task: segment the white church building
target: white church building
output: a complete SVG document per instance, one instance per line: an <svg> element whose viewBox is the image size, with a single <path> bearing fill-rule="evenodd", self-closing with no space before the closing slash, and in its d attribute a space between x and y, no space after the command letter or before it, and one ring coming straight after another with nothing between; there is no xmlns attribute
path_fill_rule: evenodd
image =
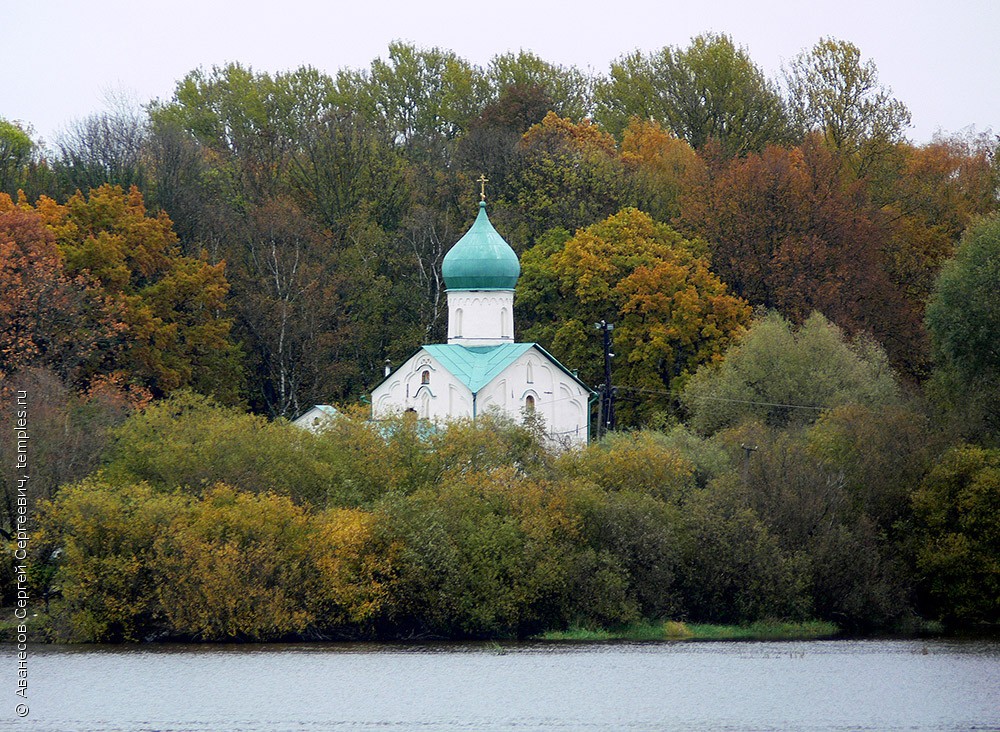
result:
<svg viewBox="0 0 1000 732"><path fill-rule="evenodd" d="M541 417L552 442L569 446L588 443L591 405L597 394L537 344L514 342L513 296L521 268L516 253L493 227L487 215L485 202L480 203L478 216L470 229L447 253L442 264L448 304L447 344L425 345L390 375L371 393L374 420L405 412L415 412L419 418L440 423L461 418L472 418L493 412L519 420L532 411Z"/></svg>

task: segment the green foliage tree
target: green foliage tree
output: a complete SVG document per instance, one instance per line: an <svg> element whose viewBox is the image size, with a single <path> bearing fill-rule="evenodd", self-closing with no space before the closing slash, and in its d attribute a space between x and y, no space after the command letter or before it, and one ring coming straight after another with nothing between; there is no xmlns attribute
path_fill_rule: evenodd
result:
<svg viewBox="0 0 1000 732"><path fill-rule="evenodd" d="M392 138L416 159L434 160L448 151L451 142L455 140L479 112L486 97L486 81L480 70L450 51L436 47L425 49L394 40L390 45L387 59L378 58L372 62L370 69L356 79L361 102L372 117L384 125Z"/></svg>
<svg viewBox="0 0 1000 732"><path fill-rule="evenodd" d="M11 196L16 196L18 189L23 186L28 164L35 149L35 145L28 130L16 123L0 118L0 193L5 193Z"/></svg>
<svg viewBox="0 0 1000 732"><path fill-rule="evenodd" d="M112 490L94 479L63 490L55 502L43 509L40 519L42 531L37 538L40 543L61 551L59 572L56 581L63 597L68 639L81 642L136 642L146 639L158 629L160 620L157 595L160 578L152 571L156 540L179 514L187 509L188 499L178 495L160 494L143 485L131 485Z"/></svg>
<svg viewBox="0 0 1000 732"><path fill-rule="evenodd" d="M221 194L229 204L239 207L248 202L260 202L281 192L302 130L319 119L337 101L334 79L308 66L272 76L235 63L207 71L200 69L191 72L177 84L173 97L169 102L152 104L150 115L154 125L174 124L189 132L215 160L213 167L220 178Z"/></svg>
<svg viewBox="0 0 1000 732"><path fill-rule="evenodd" d="M148 177L148 163L146 159L146 144L148 137L148 121L144 112L133 104L120 100L107 111L90 115L71 124L57 141L59 156L54 163L54 171L63 190L69 195L78 190L86 192L106 184L116 185L129 190L133 185L145 190Z"/></svg>
<svg viewBox="0 0 1000 732"><path fill-rule="evenodd" d="M511 87L537 88L552 102L544 112L551 111L563 118L579 121L590 117L594 79L574 66L567 67L550 63L529 51L520 50L517 54L510 52L496 55L492 58L485 72L485 76L491 90L501 98ZM532 121L539 122L541 118Z"/></svg>
<svg viewBox="0 0 1000 732"><path fill-rule="evenodd" d="M917 520L917 565L921 575L921 586L926 604L933 615L950 623L971 624L997 624L1000 620L1000 524L997 519L1000 508L1000 451L959 444L947 453L913 495L913 505Z"/></svg>
<svg viewBox="0 0 1000 732"><path fill-rule="evenodd" d="M456 636L505 637L532 632L558 621L559 601L566 589L566 555L573 530L573 519L565 513L563 491L519 475L509 467L486 472L470 472L447 479L438 486L418 492L389 509L403 545L399 581L406 604L402 607L412 631Z"/></svg>
<svg viewBox="0 0 1000 732"><path fill-rule="evenodd" d="M773 312L754 322L743 338L727 352L721 363L703 366L685 386L680 398L690 416L690 425L701 432L710 433L750 418L775 426L812 423L826 409L850 403L888 406L899 402L899 389L883 350L870 340L845 341L842 331L816 312L797 330L782 316Z"/></svg>
<svg viewBox="0 0 1000 732"><path fill-rule="evenodd" d="M632 118L657 121L700 151L711 139L718 142L724 155L730 157L759 151L769 144L778 144L790 140L790 126L783 102L776 88L753 62L745 49L737 47L728 35L707 33L695 37L688 48L666 47L647 56L638 51L613 62L609 79L598 86L596 120L618 137Z"/></svg>
<svg viewBox="0 0 1000 732"><path fill-rule="evenodd" d="M306 125L298 138L300 150L291 160L291 183L294 194L304 211L310 213L323 225L343 237L355 222L369 220L386 230L395 230L398 226L408 203L404 162L385 134L366 123L355 110L338 109L327 111L321 119Z"/></svg>
<svg viewBox="0 0 1000 732"><path fill-rule="evenodd" d="M780 545L783 555L795 561L797 576L809 598L811 615L850 629L887 627L910 611L905 566L899 541L888 541L886 533L891 527L876 525L876 519L890 517L867 514L865 508L881 508L873 500L866 506L859 497L898 499L897 495L880 496L877 491L883 486L849 486L844 464L828 460L814 449L809 434L797 429L777 430L751 421L718 436L741 466L719 479L742 491L744 505L755 514ZM906 493L895 509L905 511Z"/></svg>
<svg viewBox="0 0 1000 732"><path fill-rule="evenodd" d="M872 60L863 62L860 49L852 43L824 37L809 51L803 51L791 63L784 73L795 121L805 129L818 130L857 174L864 175L872 165L885 155L893 144L900 141L910 122L910 113L904 104L891 96L891 90L880 84L876 66Z"/></svg>
<svg viewBox="0 0 1000 732"><path fill-rule="evenodd" d="M291 497L297 501L323 506L334 489L333 472L317 438L307 431L217 404L205 397L183 391L152 404L115 430L104 470L106 479L117 484L144 483L163 492L181 488L198 494L219 482L252 493L272 492Z"/></svg>
<svg viewBox="0 0 1000 732"><path fill-rule="evenodd" d="M997 305L997 293L1000 286L1000 217L993 215L974 224L965 232L955 257L942 268L927 308L927 326L931 336L936 365L935 392L941 401L964 415L965 430L982 438L1000 435L1000 312Z"/></svg>
<svg viewBox="0 0 1000 732"><path fill-rule="evenodd" d="M652 496L667 503L679 504L694 487L694 466L675 448L671 446L660 433L645 430L633 432L610 433L601 440L579 451L568 452L560 456L558 465L560 474L592 483L604 490L617 492L632 491Z"/></svg>
<svg viewBox="0 0 1000 732"><path fill-rule="evenodd" d="M701 622L739 624L762 618L800 619L809 615L811 608L802 558L783 551L778 540L743 499L733 480L722 480L694 495L684 508L684 541L681 546L681 564L678 583L688 618Z"/></svg>

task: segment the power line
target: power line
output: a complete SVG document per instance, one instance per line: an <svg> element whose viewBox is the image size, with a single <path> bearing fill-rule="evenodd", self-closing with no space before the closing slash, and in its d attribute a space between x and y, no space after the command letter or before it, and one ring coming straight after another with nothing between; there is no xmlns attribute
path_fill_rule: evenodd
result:
<svg viewBox="0 0 1000 732"><path fill-rule="evenodd" d="M706 396L694 396L688 395L688 399L716 401L761 406L822 411L826 410L828 407L812 405L804 405L777 403L716 397ZM638 387L615 386L614 388L622 390L663 395L678 398L678 394L674 392L665 390L660 390Z"/></svg>

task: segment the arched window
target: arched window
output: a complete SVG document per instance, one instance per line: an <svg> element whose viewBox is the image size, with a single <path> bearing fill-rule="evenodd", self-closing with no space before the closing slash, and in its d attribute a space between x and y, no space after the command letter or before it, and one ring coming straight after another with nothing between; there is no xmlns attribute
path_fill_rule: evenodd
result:
<svg viewBox="0 0 1000 732"><path fill-rule="evenodd" d="M529 394L525 399L525 410L530 413L533 413L535 410L535 400L534 396Z"/></svg>
<svg viewBox="0 0 1000 732"><path fill-rule="evenodd" d="M428 385L430 381L430 370L424 370L421 375L421 385Z"/></svg>
<svg viewBox="0 0 1000 732"><path fill-rule="evenodd" d="M463 308L457 308L455 312L455 318L454 337L461 337L463 328Z"/></svg>
<svg viewBox="0 0 1000 732"><path fill-rule="evenodd" d="M534 375L533 362L528 361L526 368L526 383L534 383Z"/></svg>
<svg viewBox="0 0 1000 732"><path fill-rule="evenodd" d="M502 308L500 315L501 320L500 325L501 337L506 338L510 336L507 325L508 316L508 312L506 308Z"/></svg>

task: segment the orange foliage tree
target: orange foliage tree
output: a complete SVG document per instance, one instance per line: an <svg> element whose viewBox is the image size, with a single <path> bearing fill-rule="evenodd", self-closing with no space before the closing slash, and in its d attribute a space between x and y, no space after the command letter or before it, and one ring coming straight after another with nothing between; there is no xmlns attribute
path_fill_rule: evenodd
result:
<svg viewBox="0 0 1000 732"><path fill-rule="evenodd" d="M713 268L736 293L754 304L774 308L800 324L814 311L820 311L850 333L869 332L885 345L895 363L912 372L919 371L922 355L920 318L906 304L904 291L890 278L886 246L890 230L883 213L869 202L862 182L841 176L837 159L815 135L798 148L769 148L761 154L730 162L682 197L682 225L711 241Z"/></svg>
<svg viewBox="0 0 1000 732"><path fill-rule="evenodd" d="M44 196L33 207L22 200L15 207L7 197L0 199L0 216L4 216L5 246L13 254L5 259L2 287L11 288L11 296L3 298L3 307L20 309L18 324L5 330L5 349L19 354L5 359L10 371L40 359L48 366L55 359L57 371L84 384L96 374L124 373L129 380L149 388L154 395L162 395L181 387L189 387L227 399L235 399L239 383L238 350L229 337L231 322L222 316L228 289L223 263L216 264L183 255L167 215L148 216L140 191L105 185L84 195L78 192L63 206Z"/></svg>
<svg viewBox="0 0 1000 732"><path fill-rule="evenodd" d="M71 380L95 368L105 354L116 354L121 350L123 328L116 305L104 295L96 281L85 273L68 271L64 257L42 215L28 207L17 207L6 194L0 193L0 378L9 377L30 367L49 367L63 378Z"/></svg>
<svg viewBox="0 0 1000 732"><path fill-rule="evenodd" d="M565 363L580 369L581 378L593 384L600 380L602 359L600 335L593 324L603 319L615 323L615 383L631 389L646 390L641 409L619 411L619 418L626 422L645 419L664 406L663 394L702 364L717 359L750 319L750 308L713 273L705 256L707 246L703 240L687 240L668 226L635 209L626 209L562 242L546 240L524 254L517 301L526 330L521 337L539 341Z"/></svg>

